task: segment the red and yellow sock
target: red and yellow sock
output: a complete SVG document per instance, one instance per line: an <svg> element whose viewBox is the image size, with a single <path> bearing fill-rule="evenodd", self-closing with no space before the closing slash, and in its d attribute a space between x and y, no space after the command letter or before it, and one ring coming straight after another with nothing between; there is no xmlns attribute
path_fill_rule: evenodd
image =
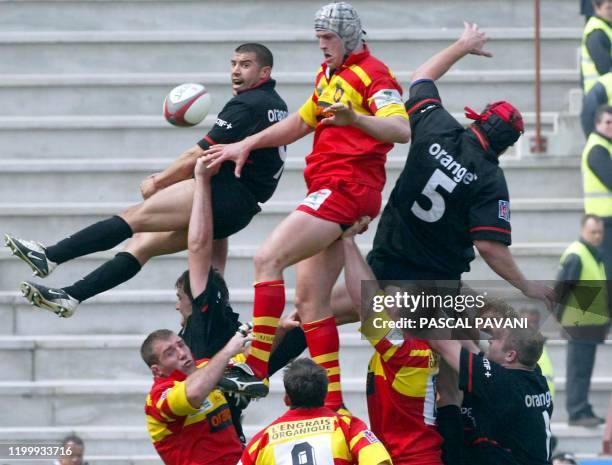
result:
<svg viewBox="0 0 612 465"><path fill-rule="evenodd" d="M268 363L276 330L285 305L285 289L283 280L277 280L273 281L268 281L255 284L255 292L253 316L253 329L252 334L254 338L246 362L253 370L256 376L262 379L268 376Z"/></svg>
<svg viewBox="0 0 612 465"><path fill-rule="evenodd" d="M334 316L308 323L302 324L304 330L311 357L318 364L326 369L328 380L328 390L325 402L326 407L336 410L343 405L339 359L339 336Z"/></svg>

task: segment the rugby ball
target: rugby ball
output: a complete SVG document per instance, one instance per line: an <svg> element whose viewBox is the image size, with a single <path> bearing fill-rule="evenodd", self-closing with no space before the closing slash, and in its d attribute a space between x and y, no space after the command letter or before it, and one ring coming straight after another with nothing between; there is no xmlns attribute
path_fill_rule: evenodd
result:
<svg viewBox="0 0 612 465"><path fill-rule="evenodd" d="M169 92L164 101L163 108L164 115L167 121L175 126L182 127L190 127L199 124L207 115L211 106L211 97L204 85L195 83L186 83L176 87Z"/></svg>

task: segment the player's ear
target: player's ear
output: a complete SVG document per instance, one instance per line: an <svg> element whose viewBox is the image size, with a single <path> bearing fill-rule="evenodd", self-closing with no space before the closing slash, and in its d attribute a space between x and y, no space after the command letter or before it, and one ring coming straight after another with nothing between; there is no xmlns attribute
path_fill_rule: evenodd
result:
<svg viewBox="0 0 612 465"><path fill-rule="evenodd" d="M287 407L291 407L291 402L287 394L285 392L284 397L284 402Z"/></svg>
<svg viewBox="0 0 612 465"><path fill-rule="evenodd" d="M518 361L518 354L516 350L510 350L506 352L505 356L506 362L511 363Z"/></svg>
<svg viewBox="0 0 612 465"><path fill-rule="evenodd" d="M163 374L161 368L158 364L152 364L150 368L152 373L154 377L163 377Z"/></svg>
<svg viewBox="0 0 612 465"><path fill-rule="evenodd" d="M263 79L268 79L271 77L272 67L270 66L265 66L260 69L260 78Z"/></svg>

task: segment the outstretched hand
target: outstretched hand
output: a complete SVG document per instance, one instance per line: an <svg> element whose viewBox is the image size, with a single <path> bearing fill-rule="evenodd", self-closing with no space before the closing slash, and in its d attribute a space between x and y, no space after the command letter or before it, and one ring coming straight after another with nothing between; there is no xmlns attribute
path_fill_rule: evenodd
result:
<svg viewBox="0 0 612 465"><path fill-rule="evenodd" d="M546 307L551 312L556 302L554 290L550 287L541 283L533 281L531 281L527 283L527 286L522 291L524 295L531 298L540 300L545 303Z"/></svg>
<svg viewBox="0 0 612 465"><path fill-rule="evenodd" d="M203 159L209 169L219 166L226 161L231 161L235 162L235 176L240 178L241 171L248 158L250 153L250 147L243 141L231 144L217 144L212 146L204 152Z"/></svg>
<svg viewBox="0 0 612 465"><path fill-rule="evenodd" d="M140 185L140 189L143 199L147 199L157 192L157 188L155 184L155 177L161 173L153 173L143 180Z"/></svg>
<svg viewBox="0 0 612 465"><path fill-rule="evenodd" d="M492 57L493 54L483 49L484 46L488 40L488 38L485 33L481 31L476 23L470 23L464 20L464 30L462 35L459 40L463 43L469 54L487 57Z"/></svg>
<svg viewBox="0 0 612 465"><path fill-rule="evenodd" d="M359 218L356 222L343 233L341 237L344 239L351 239L358 234L361 234L367 231L369 223L371 222L371 218L368 216L364 216Z"/></svg>
<svg viewBox="0 0 612 465"><path fill-rule="evenodd" d="M208 168L204 156L198 158L194 170L194 174L196 178L201 177L205 179L209 179L216 174L217 174L220 168L220 165L216 165Z"/></svg>
<svg viewBox="0 0 612 465"><path fill-rule="evenodd" d="M345 126L354 124L357 120L358 115L354 110L351 101L348 101L348 105L341 103L335 103L325 109L325 113L331 115L321 120L321 124L326 124L338 126Z"/></svg>

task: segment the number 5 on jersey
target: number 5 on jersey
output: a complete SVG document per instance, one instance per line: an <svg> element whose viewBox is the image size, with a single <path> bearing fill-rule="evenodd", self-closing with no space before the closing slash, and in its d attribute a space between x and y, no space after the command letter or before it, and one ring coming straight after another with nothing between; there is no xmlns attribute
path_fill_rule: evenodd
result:
<svg viewBox="0 0 612 465"><path fill-rule="evenodd" d="M452 193L458 183L455 182L439 169L436 169L428 181L422 192L430 201L431 205L429 209L424 209L416 200L411 208L412 213L418 218L426 222L432 223L437 221L444 215L446 206L444 198L436 189L440 187L450 193Z"/></svg>

